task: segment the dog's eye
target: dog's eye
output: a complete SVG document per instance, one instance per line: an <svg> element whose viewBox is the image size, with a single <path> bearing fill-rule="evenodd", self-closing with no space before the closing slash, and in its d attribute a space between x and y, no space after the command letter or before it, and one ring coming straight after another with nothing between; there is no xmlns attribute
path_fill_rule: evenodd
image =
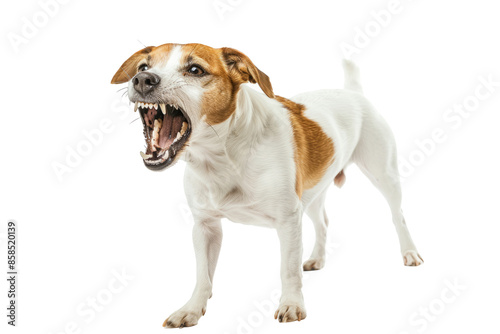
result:
<svg viewBox="0 0 500 334"><path fill-rule="evenodd" d="M196 76L201 76L201 75L205 74L205 72L200 66L196 65L191 65L193 66L190 66L187 72L191 75Z"/></svg>
<svg viewBox="0 0 500 334"><path fill-rule="evenodd" d="M146 71L150 68L148 66L147 64L143 64L139 66L138 70L139 72Z"/></svg>

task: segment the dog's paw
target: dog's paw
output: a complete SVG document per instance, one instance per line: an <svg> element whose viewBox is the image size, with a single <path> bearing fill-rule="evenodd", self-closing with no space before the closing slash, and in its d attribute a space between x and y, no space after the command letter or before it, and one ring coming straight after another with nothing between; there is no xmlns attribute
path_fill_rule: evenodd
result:
<svg viewBox="0 0 500 334"><path fill-rule="evenodd" d="M325 262L324 258L320 259L310 259L303 263L303 270L306 271L318 270L324 267L325 263Z"/></svg>
<svg viewBox="0 0 500 334"><path fill-rule="evenodd" d="M420 256L416 250L409 250L405 252L404 251L403 258L405 267L406 266L418 266L422 264L424 262L421 256Z"/></svg>
<svg viewBox="0 0 500 334"><path fill-rule="evenodd" d="M163 327L170 328L179 328L195 326L197 324L200 317L205 314L205 309L203 308L198 311L191 309L186 308L182 308L170 315L163 323Z"/></svg>
<svg viewBox="0 0 500 334"><path fill-rule="evenodd" d="M287 303L289 304L284 304L279 306L275 313L274 318L281 322L287 322L300 321L306 318L307 314L304 306L300 306L292 303Z"/></svg>

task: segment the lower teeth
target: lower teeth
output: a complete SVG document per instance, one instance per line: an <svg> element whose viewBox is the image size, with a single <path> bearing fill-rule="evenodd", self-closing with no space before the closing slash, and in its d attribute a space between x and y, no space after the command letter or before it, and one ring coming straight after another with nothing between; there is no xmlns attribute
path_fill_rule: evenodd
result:
<svg viewBox="0 0 500 334"><path fill-rule="evenodd" d="M140 153L141 157L145 160L150 158L154 155L144 153L141 151Z"/></svg>

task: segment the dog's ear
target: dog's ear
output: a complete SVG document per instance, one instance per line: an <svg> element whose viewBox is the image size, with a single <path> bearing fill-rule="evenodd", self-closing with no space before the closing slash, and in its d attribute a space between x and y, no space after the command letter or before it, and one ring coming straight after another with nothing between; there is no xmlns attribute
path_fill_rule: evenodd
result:
<svg viewBox="0 0 500 334"><path fill-rule="evenodd" d="M263 92L270 98L274 98L275 96L273 92L272 86L268 76L257 68L247 56L239 51L231 48L222 48L222 56L224 60L231 78L234 83L239 84L247 82L258 83Z"/></svg>
<svg viewBox="0 0 500 334"><path fill-rule="evenodd" d="M127 82L136 75L138 68L138 64L151 52L154 47L149 46L135 53L122 64L111 80L111 84L119 84Z"/></svg>

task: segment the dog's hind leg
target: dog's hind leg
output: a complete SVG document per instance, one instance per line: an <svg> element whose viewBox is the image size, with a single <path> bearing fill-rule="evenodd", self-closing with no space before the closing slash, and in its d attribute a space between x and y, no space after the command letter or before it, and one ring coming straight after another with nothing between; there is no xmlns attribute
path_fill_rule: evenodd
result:
<svg viewBox="0 0 500 334"><path fill-rule="evenodd" d="M391 131L388 125L376 111L369 110L363 125L364 128L360 139L353 156L353 160L379 191L383 194L391 209L392 217L399 239L401 251L405 266L417 266L423 263L409 232L401 209L402 193L399 178L397 159L396 144Z"/></svg>
<svg viewBox="0 0 500 334"><path fill-rule="evenodd" d="M325 190L313 200L306 210L306 213L313 222L316 236L315 245L310 257L303 265L303 271L318 270L324 267L325 261L325 252L327 235L328 221L328 217L327 217L324 204L326 195L326 190Z"/></svg>

